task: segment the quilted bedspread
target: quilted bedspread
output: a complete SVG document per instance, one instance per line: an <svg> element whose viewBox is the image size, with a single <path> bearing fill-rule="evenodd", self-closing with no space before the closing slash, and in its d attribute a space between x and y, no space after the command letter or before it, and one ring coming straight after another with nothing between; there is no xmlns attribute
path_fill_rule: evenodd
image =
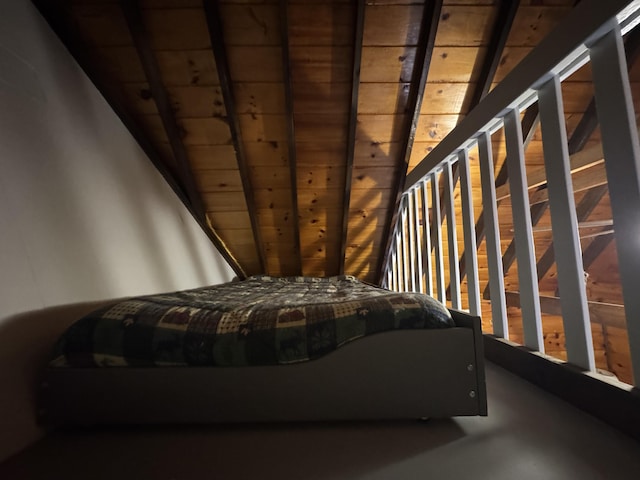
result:
<svg viewBox="0 0 640 480"><path fill-rule="evenodd" d="M393 292L363 283L350 276L323 278L302 277L280 278L265 276L255 276L243 281L165 294L132 298L96 310L72 325L57 343L51 367L184 366L230 366L287 364L318 358L348 342L364 336L394 329L446 328L454 325L449 313L443 305L427 295Z"/></svg>

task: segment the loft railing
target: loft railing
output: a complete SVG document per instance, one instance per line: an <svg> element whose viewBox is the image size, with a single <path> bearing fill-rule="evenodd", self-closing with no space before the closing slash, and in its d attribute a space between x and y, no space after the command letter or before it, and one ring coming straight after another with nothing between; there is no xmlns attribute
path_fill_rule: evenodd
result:
<svg viewBox="0 0 640 480"><path fill-rule="evenodd" d="M568 362L586 371L595 371L593 344L572 180L561 88L561 82L590 61L616 241L634 384L640 386L640 263L640 149L622 36L638 24L639 2L619 0L583 0L569 15L565 22L542 42L408 175L382 277L384 287L400 291L423 291L446 303L444 247L447 246L450 306L458 310L462 306L452 167L456 164L459 171L465 270L467 275L467 303L470 314L481 315L481 303L469 162L469 150L478 148L493 332L496 337L509 338L491 136L501 129L504 136L518 270L519 301L522 314L524 345L533 351L544 352L540 302L520 113L537 101L539 109L547 187ZM445 213L447 238L443 238L441 211Z"/></svg>

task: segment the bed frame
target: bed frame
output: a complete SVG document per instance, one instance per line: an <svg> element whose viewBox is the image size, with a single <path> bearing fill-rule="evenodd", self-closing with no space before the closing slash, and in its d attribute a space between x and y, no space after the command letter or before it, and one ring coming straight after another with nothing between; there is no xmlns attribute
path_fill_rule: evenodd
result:
<svg viewBox="0 0 640 480"><path fill-rule="evenodd" d="M447 329L425 330L398 330L377 334L354 341L319 359L303 363L275 366L229 367L79 368L51 368L46 371L40 390L39 420L44 425L146 424L236 422L401 419L487 414L483 346L480 319L459 311L451 311L457 327Z"/></svg>

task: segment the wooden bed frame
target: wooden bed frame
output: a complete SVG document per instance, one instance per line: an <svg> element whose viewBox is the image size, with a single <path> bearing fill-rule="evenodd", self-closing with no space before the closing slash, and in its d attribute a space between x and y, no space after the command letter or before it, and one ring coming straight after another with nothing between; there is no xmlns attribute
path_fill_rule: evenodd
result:
<svg viewBox="0 0 640 480"><path fill-rule="evenodd" d="M451 311L457 327L447 329L425 330L398 330L377 334L354 341L317 360L289 365L240 367L66 368L48 368L40 388L39 420L44 425L146 424L238 422L403 419L487 414L483 346L480 319L459 311Z"/></svg>

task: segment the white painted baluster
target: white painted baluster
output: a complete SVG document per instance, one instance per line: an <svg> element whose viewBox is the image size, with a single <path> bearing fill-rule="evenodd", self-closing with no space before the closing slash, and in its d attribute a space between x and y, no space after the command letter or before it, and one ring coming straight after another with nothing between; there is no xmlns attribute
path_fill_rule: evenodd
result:
<svg viewBox="0 0 640 480"><path fill-rule="evenodd" d="M482 190L482 197L485 227L487 259L489 271L489 281L491 301L493 332L497 337L509 339L502 258L497 208L492 148L490 134L484 131L478 139L479 156Z"/></svg>
<svg viewBox="0 0 640 480"><path fill-rule="evenodd" d="M409 272L409 254L408 249L407 226L407 198L404 194L401 200L400 230L401 234L401 259L403 266L403 291L410 291Z"/></svg>
<svg viewBox="0 0 640 480"><path fill-rule="evenodd" d="M443 170L444 178L444 198L447 220L448 248L450 288L451 301L453 309L461 309L460 277L459 270L457 237L454 198L454 189L451 163L447 162Z"/></svg>
<svg viewBox="0 0 640 480"><path fill-rule="evenodd" d="M437 299L444 304L446 303L443 251L442 240L442 231L440 205L440 198L438 180L439 176L437 172L433 172L430 177L432 200L432 215L434 226L434 245L435 251Z"/></svg>
<svg viewBox="0 0 640 480"><path fill-rule="evenodd" d="M560 82L558 76L554 76L538 90L544 156L552 224L552 230L564 329L566 340L567 359L569 363L591 371L595 368L592 336L584 277L584 273L571 175L570 171L568 145Z"/></svg>
<svg viewBox="0 0 640 480"><path fill-rule="evenodd" d="M509 183L511 195L513 220L521 306L522 314L525 346L544 353L544 345L542 331L539 292L536 271L536 260L534 250L532 227L525 166L522 133L518 109L510 109L504 118L505 134L507 153L507 166L509 174Z"/></svg>
<svg viewBox="0 0 640 480"><path fill-rule="evenodd" d="M468 292L469 310L472 315L480 316L481 312L478 271L478 264L476 246L475 221L473 207L473 201L470 178L470 174L468 152L465 150L460 150L458 157L458 169L460 173L460 184L462 211L462 215L464 234L464 250Z"/></svg>
<svg viewBox="0 0 640 480"><path fill-rule="evenodd" d="M433 269L431 259L431 234L430 236L431 225L429 218L427 179L421 181L422 203L422 222L423 220L422 231L424 240L423 245L423 266L425 282L425 293L433 297L434 292L432 279Z"/></svg>
<svg viewBox="0 0 640 480"><path fill-rule="evenodd" d="M612 31L607 33L590 47L596 103L601 132L607 177L610 186L609 191L614 224L617 250L633 372L634 383L636 387L640 387L640 296L637 289L640 284L640 151L635 116L629 82L623 42L620 33L619 27L615 26Z"/></svg>
<svg viewBox="0 0 640 480"><path fill-rule="evenodd" d="M414 192L412 188L406 193L407 200L406 198L407 219L408 223L407 225L409 241L409 259L408 263L410 268L409 271L409 280L412 293L417 291L416 272L416 250L415 227L414 202Z"/></svg>
<svg viewBox="0 0 640 480"><path fill-rule="evenodd" d="M414 227L416 260L415 264L416 268L415 274L417 277L417 291L424 293L423 268L422 252L423 244L421 236L420 213L421 212L419 202L419 192L417 188L412 190L414 217L414 222L413 229Z"/></svg>
<svg viewBox="0 0 640 480"><path fill-rule="evenodd" d="M402 248L401 235L398 230L396 233L396 257L398 276L397 281L398 283L398 287L397 291L404 291L404 285L403 280L404 276L403 271L403 259Z"/></svg>
<svg viewBox="0 0 640 480"><path fill-rule="evenodd" d="M397 252L397 246L395 238L395 233L392 243L391 251L392 250L391 256L392 274L392 284L391 290L398 291L398 281L399 275L398 275Z"/></svg>

